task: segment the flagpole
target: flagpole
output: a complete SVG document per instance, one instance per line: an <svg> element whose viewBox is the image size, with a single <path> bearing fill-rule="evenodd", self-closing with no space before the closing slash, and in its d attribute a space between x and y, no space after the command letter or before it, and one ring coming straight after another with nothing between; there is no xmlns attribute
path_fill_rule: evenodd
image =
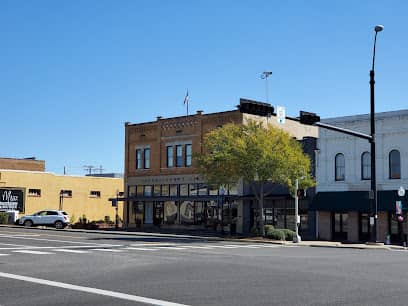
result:
<svg viewBox="0 0 408 306"><path fill-rule="evenodd" d="M184 99L184 104L186 104L187 116L189 115L188 111L189 97L188 88L186 94L186 95Z"/></svg>

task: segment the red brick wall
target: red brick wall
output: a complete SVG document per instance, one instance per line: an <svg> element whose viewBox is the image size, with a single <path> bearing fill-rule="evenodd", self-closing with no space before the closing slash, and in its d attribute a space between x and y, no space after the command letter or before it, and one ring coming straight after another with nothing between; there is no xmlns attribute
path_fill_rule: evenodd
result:
<svg viewBox="0 0 408 306"><path fill-rule="evenodd" d="M2 158L0 158L0 169L18 170L35 171L45 171L45 161L40 160L26 159L3 158Z"/></svg>

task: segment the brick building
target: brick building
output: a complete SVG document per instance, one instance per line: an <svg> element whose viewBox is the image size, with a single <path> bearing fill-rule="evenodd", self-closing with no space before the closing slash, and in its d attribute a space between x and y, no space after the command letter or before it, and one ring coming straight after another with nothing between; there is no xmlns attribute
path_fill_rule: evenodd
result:
<svg viewBox="0 0 408 306"><path fill-rule="evenodd" d="M317 127L300 124L296 119L286 118L285 124L279 124L269 104L242 99L238 110L207 114L200 111L193 115L171 118L157 117L156 121L135 124L125 123L125 189L124 222L129 228L153 226L170 227L179 227L191 229L222 229L225 224L231 223L238 233L248 233L253 225L256 200L242 181L229 190L212 190L200 176L195 167L192 155L202 150L201 145L206 132L229 123L243 124L249 119L276 125L290 133L300 141L304 141L308 150L314 154L314 146L317 135ZM291 227L294 222L293 213L294 201L285 188L273 186L269 186L272 194L266 198L265 207L266 223L280 222L282 227ZM303 214L307 216L306 207L303 206ZM304 226L307 227L307 219Z"/></svg>

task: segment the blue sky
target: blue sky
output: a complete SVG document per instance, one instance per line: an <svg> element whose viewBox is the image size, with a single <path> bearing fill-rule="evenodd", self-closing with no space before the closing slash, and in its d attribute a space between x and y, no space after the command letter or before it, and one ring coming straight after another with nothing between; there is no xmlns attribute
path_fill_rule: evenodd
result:
<svg viewBox="0 0 408 306"><path fill-rule="evenodd" d="M383 24L386 28L378 35L376 61L376 112L407 109L408 53L407 25L408 1L279 1L275 0L261 1L191 1L123 0L119 1L87 0L56 1L2 0L0 6L1 47L0 52L0 90L2 142L0 156L21 158L34 156L45 161L47 170L61 174L65 165L68 174L84 174L83 165L102 166L106 172L123 172L124 148L124 125L126 121L136 123L155 120L157 116L169 117L184 115L186 111L183 101L188 87L190 98L190 113L199 110L209 113L234 109L240 97L266 101L265 81L260 78L262 71L272 71L273 75L268 80L270 104L285 106L288 116L297 116L300 110L316 112L323 118L369 113L369 72L371 65L375 24Z"/></svg>

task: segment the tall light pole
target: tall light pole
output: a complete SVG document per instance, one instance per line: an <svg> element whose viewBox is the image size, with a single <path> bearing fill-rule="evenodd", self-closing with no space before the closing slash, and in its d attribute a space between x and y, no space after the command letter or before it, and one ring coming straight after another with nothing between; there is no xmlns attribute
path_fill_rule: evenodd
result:
<svg viewBox="0 0 408 306"><path fill-rule="evenodd" d="M272 75L272 72L270 71L264 71L261 75L261 79L265 79L266 93L266 102L269 103L268 92L268 80L267 80L270 75Z"/></svg>
<svg viewBox="0 0 408 306"><path fill-rule="evenodd" d="M378 32L380 32L385 28L381 24L374 27L375 32L374 45L373 50L372 67L370 71L370 131L371 139L370 143L371 149L371 179L370 202L370 213L371 239L372 243L377 241L377 212L378 208L377 203L376 173L375 133L375 110L374 87L375 82L374 78L375 74L374 69L375 61L376 41Z"/></svg>

